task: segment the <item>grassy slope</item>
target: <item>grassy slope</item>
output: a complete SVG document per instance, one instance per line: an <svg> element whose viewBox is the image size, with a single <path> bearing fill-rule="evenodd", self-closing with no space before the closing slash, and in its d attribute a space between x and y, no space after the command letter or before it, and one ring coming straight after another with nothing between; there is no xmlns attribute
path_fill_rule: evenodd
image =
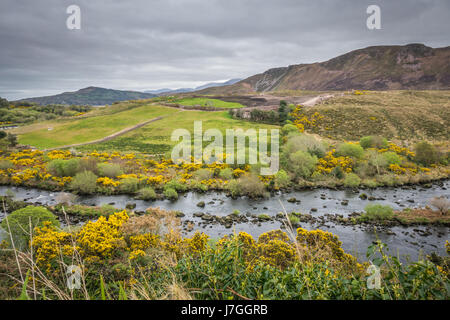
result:
<svg viewBox="0 0 450 320"><path fill-rule="evenodd" d="M333 98L311 108L305 108L308 114L318 111L325 117L310 131L335 140L341 139L356 140L366 135L378 134L394 140L401 140L414 141L422 139L438 142L448 143L450 136L450 91L385 91L383 92L369 92L363 95L350 95Z"/></svg>
<svg viewBox="0 0 450 320"><path fill-rule="evenodd" d="M67 119L56 121L45 122L20 128L15 132L19 134L19 142L23 144L28 144L38 148L47 148L76 143L86 142L104 137L126 128L156 117L170 114L178 112L179 110L172 108L150 105L146 105L138 106L131 109L114 113L110 114L104 110L94 112L98 115L79 119ZM47 130L50 126L53 130ZM121 106L117 108L125 108Z"/></svg>
<svg viewBox="0 0 450 320"><path fill-rule="evenodd" d="M111 141L92 145L84 146L76 149L88 151L93 150L101 151L106 150L135 151L155 154L168 152L177 142L170 141L173 130L180 128L187 129L193 133L194 121L201 120L202 122L203 131L212 128L220 129L224 134L226 129L234 129L241 128L244 130L251 128L267 128L265 129L277 128L277 126L266 125L231 119L226 111L220 112L194 111L183 111L180 113L171 115L159 121L147 125L137 130L128 133Z"/></svg>
<svg viewBox="0 0 450 320"><path fill-rule="evenodd" d="M186 106L192 106L199 105L205 107L209 106L213 107L222 108L241 108L245 107L242 104L230 102L226 102L218 99L198 98L186 98L182 99L176 100L176 103Z"/></svg>

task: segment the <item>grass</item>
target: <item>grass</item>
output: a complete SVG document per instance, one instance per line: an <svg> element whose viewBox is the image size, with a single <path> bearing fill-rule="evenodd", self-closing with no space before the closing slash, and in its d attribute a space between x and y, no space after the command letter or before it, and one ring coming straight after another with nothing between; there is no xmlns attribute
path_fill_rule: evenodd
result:
<svg viewBox="0 0 450 320"><path fill-rule="evenodd" d="M217 99L199 98L182 98L184 99L179 99L174 102L185 106L194 106L198 105L202 107L231 108L241 108L246 107L240 103L228 102Z"/></svg>
<svg viewBox="0 0 450 320"><path fill-rule="evenodd" d="M122 151L133 151L151 154L162 154L172 149L172 147L178 143L170 139L172 133L175 129L182 128L186 129L193 133L194 121L201 120L203 132L208 129L217 128L224 134L226 129L233 129L242 128L244 131L251 128L256 129L264 128L269 130L279 127L271 125L250 123L250 122L232 119L226 111L217 112L199 111L189 111L185 110L176 114L172 114L158 121L149 124L143 127L112 140L105 142L76 148L82 151L92 151L90 150L105 151L115 150Z"/></svg>
<svg viewBox="0 0 450 320"><path fill-rule="evenodd" d="M362 95L347 95L330 99L320 104L305 110L308 115L318 111L323 117L311 131L312 132L331 139L340 140L344 139L357 140L364 136L371 135L380 135L392 140L405 141L416 141L420 139L448 143L450 136L450 91L386 91L382 92L368 92Z"/></svg>
<svg viewBox="0 0 450 320"><path fill-rule="evenodd" d="M23 127L16 129L15 133L19 135L19 142L39 148L49 148L78 143L87 142L105 137L126 128L157 117L173 114L179 112L179 110L149 104L140 106L135 106L129 109L125 103L119 108L114 108L109 114L107 110L96 110L93 115L80 119L75 119L43 122ZM54 128L49 131L48 128Z"/></svg>

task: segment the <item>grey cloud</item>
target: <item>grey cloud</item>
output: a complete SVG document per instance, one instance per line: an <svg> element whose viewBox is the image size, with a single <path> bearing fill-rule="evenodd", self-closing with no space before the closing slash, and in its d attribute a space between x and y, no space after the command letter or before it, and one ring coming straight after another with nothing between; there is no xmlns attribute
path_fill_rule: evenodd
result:
<svg viewBox="0 0 450 320"><path fill-rule="evenodd" d="M91 85L124 89L144 90L153 88L194 86L204 82L249 76L273 67L322 61L352 50L372 45L420 42L435 47L449 46L448 35L450 31L450 2L446 0L414 0L410 1L372 0L309 1L291 0L153 0L149 1L65 0L3 0L0 4L0 96L12 99L70 91ZM368 31L365 25L368 4L379 4L382 10L382 30ZM65 9L71 4L80 5L82 15L82 29L75 31L67 30L65 23L67 16Z"/></svg>

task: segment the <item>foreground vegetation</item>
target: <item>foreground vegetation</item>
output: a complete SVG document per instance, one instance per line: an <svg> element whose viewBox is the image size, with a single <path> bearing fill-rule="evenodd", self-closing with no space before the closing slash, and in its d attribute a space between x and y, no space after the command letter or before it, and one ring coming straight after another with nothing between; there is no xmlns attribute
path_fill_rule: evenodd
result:
<svg viewBox="0 0 450 320"><path fill-rule="evenodd" d="M80 227L66 226L61 228L58 221L46 209L32 206L12 212L2 224L10 234L9 240L3 242L0 252L0 297L6 299L137 299L449 299L449 258L434 256L406 265L387 254L387 247L379 241L368 248L366 259L380 268L381 283L379 288L373 287L373 273L367 274L368 270L377 270L367 262L359 263L357 259L343 251L339 239L331 233L318 230L293 229L287 224L287 233L275 230L262 234L257 240L243 232L219 239L210 239L207 235L197 232L190 238L182 238L179 232L180 223L174 213L150 208L145 215L138 216L122 211L91 221ZM66 283L79 284L79 289L71 290ZM73 276L74 269L81 274L79 278ZM447 253L450 248L447 241Z"/></svg>

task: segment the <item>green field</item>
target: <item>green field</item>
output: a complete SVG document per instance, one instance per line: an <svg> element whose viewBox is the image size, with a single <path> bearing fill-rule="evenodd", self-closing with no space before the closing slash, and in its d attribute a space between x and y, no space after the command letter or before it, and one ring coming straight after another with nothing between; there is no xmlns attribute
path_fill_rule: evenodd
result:
<svg viewBox="0 0 450 320"><path fill-rule="evenodd" d="M96 116L100 111L96 111L93 116L80 119L74 119L43 122L19 128L15 130L19 137L19 143L29 145L39 148L51 148L71 144L87 142L105 137L121 130L151 119L161 116L164 116L180 112L176 109L147 104L147 105L138 106L131 109L110 114L100 115ZM100 114L105 113L103 110Z"/></svg>
<svg viewBox="0 0 450 320"><path fill-rule="evenodd" d="M179 99L174 102L176 103L185 106L199 106L207 108L207 107L226 108L231 108L229 109L237 108L241 108L246 107L243 105L238 103L230 102L223 101L218 99L198 98L182 98L184 99Z"/></svg>
<svg viewBox="0 0 450 320"><path fill-rule="evenodd" d="M209 111L192 111L160 106L149 104L131 104L123 103L109 108L96 109L81 119L63 119L38 123L18 128L14 131L19 135L19 143L29 145L41 149L58 147L73 144L88 142L106 137L121 130L160 116L164 118L132 131L109 141L75 148L84 151L96 150L101 151L132 151L157 154L169 151L177 143L169 140L174 129L183 128L193 132L194 121L203 120L203 131L214 127L225 133L225 129L232 129L241 128L245 130L251 128L276 128L276 126L267 125L232 119L226 111L213 112Z"/></svg>
<svg viewBox="0 0 450 320"><path fill-rule="evenodd" d="M193 133L194 121L201 120L203 131L213 128L217 128L225 134L225 129L233 129L242 128L244 131L250 128L259 129L257 128L274 129L279 127L277 126L253 123L234 119L232 119L226 111L218 112L196 111L186 111L175 114L171 114L163 119L149 124L143 127L112 140L105 142L76 148L82 151L90 151L94 150L101 151L109 151L113 150L124 151L133 151L154 154L160 154L169 151L172 147L178 143L170 140L171 135L174 130L180 128L186 129Z"/></svg>

